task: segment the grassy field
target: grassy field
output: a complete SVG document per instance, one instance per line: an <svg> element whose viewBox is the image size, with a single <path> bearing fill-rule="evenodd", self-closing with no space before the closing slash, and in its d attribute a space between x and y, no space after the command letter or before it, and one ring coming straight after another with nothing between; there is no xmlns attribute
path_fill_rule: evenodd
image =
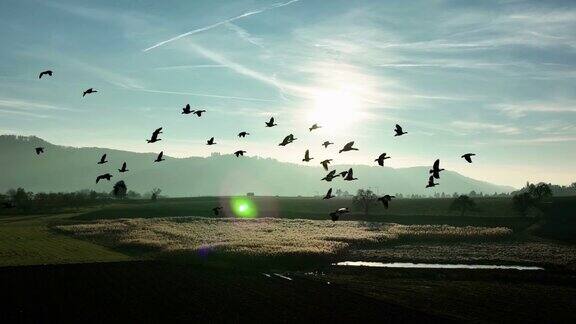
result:
<svg viewBox="0 0 576 324"><path fill-rule="evenodd" d="M350 216L354 220L358 219L375 221L383 217L408 216L429 216L460 217L460 213L448 210L453 199L397 199L392 201L389 209L384 209L381 204L375 204L367 215L353 208L351 198L337 198L326 200L319 198L293 197L251 197L255 204L261 217L301 218L308 219L326 219L329 212L341 207L351 207L353 212ZM175 198L159 200L155 202L143 200L128 201L111 205L80 215L79 218L85 220L119 218L137 218L160 217L189 216L198 216L209 217L213 215L211 209L216 206L223 206L225 214L231 215L230 197L195 197L193 198ZM478 217L514 217L519 216L513 211L511 200L507 198L480 198L475 200L478 206L478 211L466 213L467 216Z"/></svg>
<svg viewBox="0 0 576 324"><path fill-rule="evenodd" d="M97 241L107 246L137 246L162 252L197 252L206 251L249 254L269 256L293 254L316 255L336 254L355 245L385 244L397 241L427 242L432 241L465 241L484 240L493 241L510 237L513 232L506 228L456 227L441 225L405 225L350 221L341 221L337 222L295 219L265 218L258 219L210 218L183 217L171 218L105 220L94 223L58 226L59 230L74 236Z"/></svg>
<svg viewBox="0 0 576 324"><path fill-rule="evenodd" d="M55 232L49 228L50 222L64 220L71 215L37 215L33 216L22 216L0 219L0 266L43 264L68 263L123 261L131 260L131 257L120 252L92 243Z"/></svg>

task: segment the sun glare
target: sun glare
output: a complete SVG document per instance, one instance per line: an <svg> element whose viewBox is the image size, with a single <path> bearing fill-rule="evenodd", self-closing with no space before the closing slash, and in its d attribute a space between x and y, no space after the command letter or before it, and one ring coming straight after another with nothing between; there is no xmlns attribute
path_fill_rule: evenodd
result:
<svg viewBox="0 0 576 324"><path fill-rule="evenodd" d="M357 119L356 115L358 114L360 107L360 101L357 95L350 91L344 90L322 90L314 95L314 105L309 116L309 121L313 123L318 123L323 127L329 130L341 130L354 124Z"/></svg>

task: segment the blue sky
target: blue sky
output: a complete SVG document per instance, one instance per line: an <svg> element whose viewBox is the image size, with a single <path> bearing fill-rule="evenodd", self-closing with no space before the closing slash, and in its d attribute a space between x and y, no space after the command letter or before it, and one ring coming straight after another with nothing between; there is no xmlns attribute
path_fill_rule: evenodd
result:
<svg viewBox="0 0 576 324"><path fill-rule="evenodd" d="M572 1L350 1L343 0L201 1L7 1L0 2L0 133L35 135L59 145L106 147L145 152L163 150L169 156L205 156L214 151L230 153L242 148L252 154L300 164L305 148L317 159L334 158L336 163L369 163L382 152L390 154L390 167L429 165L439 157L444 167L474 178L521 187L527 180L567 184L573 182L576 168L576 3ZM319 145L328 139L340 146L353 139L361 151L343 155ZM179 114L185 103L208 110L200 119ZM157 126L165 127L163 141L152 146L144 141ZM284 149L276 145L290 132L299 139ZM401 124L409 134L399 138L392 137L395 122ZM478 154L474 164L466 164L459 155L470 151ZM54 77L39 80L36 75L45 68L54 70ZM264 121L273 115L280 126L270 129L263 128ZM82 91L91 86L100 92L82 99ZM316 121L324 128L311 133L306 128ZM242 141L235 135L243 129L253 134ZM219 145L208 147L204 142L213 135Z"/></svg>

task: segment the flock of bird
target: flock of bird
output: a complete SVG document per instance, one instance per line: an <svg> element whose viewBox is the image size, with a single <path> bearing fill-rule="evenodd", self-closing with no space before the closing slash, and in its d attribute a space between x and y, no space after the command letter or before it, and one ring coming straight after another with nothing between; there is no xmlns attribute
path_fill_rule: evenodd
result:
<svg viewBox="0 0 576 324"><path fill-rule="evenodd" d="M319 180L330 182L336 178L340 177L345 181L350 181L359 180L354 175L352 168L338 173L336 170L329 170L329 166L333 159L326 159L320 162L324 169L329 173ZM446 169L440 168L440 160L437 158L429 172L430 174L426 188L436 187L440 184L434 181L440 178L440 173ZM202 117L206 110L192 110L190 104L186 104L181 113L185 115L194 114L198 117ZM344 207L336 210L329 214L333 221L338 220L340 216L350 212L349 208ZM148 143L155 143L162 140L159 136L162 132L162 127L155 129L150 138L145 141ZM346 143L339 151L339 154L352 151L358 151L358 148L354 147L354 141ZM396 197L388 194L376 199L387 209L391 200ZM296 139L293 134L289 134L277 145L284 146L292 144ZM386 153L381 153L374 161L380 166L384 166L385 160L392 158ZM407 134L400 125L396 124L394 130L394 137L402 136ZM110 181L113 176L109 173L97 175L96 184L101 180L106 180ZM266 128L274 127L278 125L275 121L274 116L264 123ZM472 163L472 157L475 153L466 153L460 157L464 159L469 163ZM309 162L314 158L310 156L310 150L307 149L304 154L303 162ZM83 92L82 97L91 94L98 93L92 87ZM129 172L126 162L123 162L121 169L117 169L119 173ZM54 71L48 70L39 73L39 79L46 75L52 76ZM323 199L330 199L335 197L332 193L332 187L327 192ZM242 156L248 151L242 150L238 150L233 153L237 158ZM165 160L161 151L153 162L161 162ZM103 154L97 164L103 164L107 163L107 155ZM220 205L212 209L213 214L218 215L223 208ZM37 156L44 153L44 147L37 147L35 149ZM309 129L310 132L323 127L315 123ZM207 145L216 145L214 136L207 140ZM243 138L251 134L245 131L238 133L238 137ZM326 148L335 143L326 141L321 144Z"/></svg>

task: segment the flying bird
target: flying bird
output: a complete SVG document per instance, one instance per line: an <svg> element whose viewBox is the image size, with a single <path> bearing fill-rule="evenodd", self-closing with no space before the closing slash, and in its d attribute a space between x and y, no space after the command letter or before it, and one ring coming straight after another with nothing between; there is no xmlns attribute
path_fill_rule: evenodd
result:
<svg viewBox="0 0 576 324"><path fill-rule="evenodd" d="M330 182L335 178L339 176L337 175L336 174L336 170L334 170L330 171L324 178L320 179L323 180Z"/></svg>
<svg viewBox="0 0 576 324"><path fill-rule="evenodd" d="M234 154L236 157L243 156L245 155L243 154L248 152L247 151L241 150L234 152Z"/></svg>
<svg viewBox="0 0 576 324"><path fill-rule="evenodd" d="M340 216L350 212L348 208L346 207L342 208L340 208L333 212L332 212L329 214L333 222L338 221Z"/></svg>
<svg viewBox="0 0 576 324"><path fill-rule="evenodd" d="M127 168L127 163L125 162L123 162L121 169L118 169L119 172L123 173L129 171Z"/></svg>
<svg viewBox="0 0 576 324"><path fill-rule="evenodd" d="M204 113L207 111L205 110L193 110L192 113L193 113L199 117L201 117L202 113Z"/></svg>
<svg viewBox="0 0 576 324"><path fill-rule="evenodd" d="M215 143L214 138L215 137L212 137L207 141L207 145L214 145L218 143Z"/></svg>
<svg viewBox="0 0 576 324"><path fill-rule="evenodd" d="M477 155L473 153L468 153L461 156L461 158L464 158L468 163L472 163L472 161L471 157Z"/></svg>
<svg viewBox="0 0 576 324"><path fill-rule="evenodd" d="M98 92L99 91L92 89L94 88L90 88L86 90L83 93L83 97L84 97L88 94L90 94Z"/></svg>
<svg viewBox="0 0 576 324"><path fill-rule="evenodd" d="M188 114L192 113L192 112L191 108L189 104L185 104L187 105L183 108L182 109L182 114Z"/></svg>
<svg viewBox="0 0 576 324"><path fill-rule="evenodd" d="M327 141L325 141L322 145L326 148L330 145L334 144L334 143Z"/></svg>
<svg viewBox="0 0 576 324"><path fill-rule="evenodd" d="M345 177L344 176L344 180L349 181L357 180L359 178L354 178L353 176L353 172L352 168L350 168L347 173Z"/></svg>
<svg viewBox="0 0 576 324"><path fill-rule="evenodd" d="M97 183L101 180L105 179L109 181L110 181L112 176L110 173L107 173L97 176L96 180L96 184Z"/></svg>
<svg viewBox="0 0 576 324"><path fill-rule="evenodd" d="M439 179L440 177L440 172L445 170L442 167L442 170L439 166L440 160L438 159L434 162L433 167L429 172L435 179Z"/></svg>
<svg viewBox="0 0 576 324"><path fill-rule="evenodd" d="M315 123L315 124L312 125L309 129L310 132L317 129L321 128L321 126L319 126L319 125Z"/></svg>
<svg viewBox="0 0 576 324"><path fill-rule="evenodd" d="M338 174L343 178L345 178L348 173L348 171L343 171Z"/></svg>
<svg viewBox="0 0 576 324"><path fill-rule="evenodd" d="M389 205L389 201L390 202L392 198L395 198L395 196L388 195L384 195L384 196L378 198L377 200L382 202L385 208L388 209Z"/></svg>
<svg viewBox="0 0 576 324"><path fill-rule="evenodd" d="M408 133L406 132L404 132L401 126L397 124L395 126L394 132L395 130L395 135L393 136L400 136Z"/></svg>
<svg viewBox="0 0 576 324"><path fill-rule="evenodd" d="M331 163L332 159L327 159L320 162L320 163L327 172L328 170L328 165Z"/></svg>
<svg viewBox="0 0 576 324"><path fill-rule="evenodd" d="M51 75L53 75L53 71L51 70L47 70L42 72L39 74L39 79L40 79L45 75L53 76Z"/></svg>
<svg viewBox="0 0 576 324"><path fill-rule="evenodd" d="M307 162L311 161L313 158L310 157L309 150L306 150L305 152L305 156L303 160L301 161Z"/></svg>
<svg viewBox="0 0 576 324"><path fill-rule="evenodd" d="M154 162L161 162L165 160L164 158L163 160L163 151L161 151L158 155L156 159L155 158Z"/></svg>
<svg viewBox="0 0 576 324"><path fill-rule="evenodd" d="M377 163L381 166L384 166L384 160L386 159L390 159L390 156L386 156L388 155L386 153L382 153L378 158L373 161L379 162Z"/></svg>
<svg viewBox="0 0 576 324"><path fill-rule="evenodd" d="M289 135L285 137L281 143L280 142L279 146L284 146L293 142L297 138L294 138L293 134L289 134Z"/></svg>
<svg viewBox="0 0 576 324"><path fill-rule="evenodd" d="M222 208L224 207L218 206L213 208L212 209L212 210L215 216L218 216L220 214L220 210L224 209Z"/></svg>
<svg viewBox="0 0 576 324"><path fill-rule="evenodd" d="M36 154L38 155L42 153L44 153L44 148L42 147L36 147L35 150Z"/></svg>
<svg viewBox="0 0 576 324"><path fill-rule="evenodd" d="M99 164L104 164L108 162L106 159L107 155L108 154L103 154L101 157L100 161L96 163Z"/></svg>
<svg viewBox="0 0 576 324"><path fill-rule="evenodd" d="M265 122L266 126L267 127L271 127L276 126L278 125L274 123L274 119L272 116L268 122Z"/></svg>
<svg viewBox="0 0 576 324"><path fill-rule="evenodd" d="M158 135L163 133L162 131L162 127L158 128L152 133L151 139L147 140L146 139L147 143L154 143L161 140L161 139L158 138Z"/></svg>
<svg viewBox="0 0 576 324"><path fill-rule="evenodd" d="M439 183L435 183L434 181L434 177L432 176L430 176L428 180L428 185L427 183L426 188L434 187L435 186L439 185Z"/></svg>
<svg viewBox="0 0 576 324"><path fill-rule="evenodd" d="M325 196L324 195L323 199L330 199L335 197L336 196L332 195L332 188L330 188L327 192Z"/></svg>
<svg viewBox="0 0 576 324"><path fill-rule="evenodd" d="M246 135L250 135L251 134L245 131L243 131L239 133L238 136L238 137L242 137L243 139Z"/></svg>
<svg viewBox="0 0 576 324"><path fill-rule="evenodd" d="M352 141L348 143L338 152L340 153L354 150L358 151L358 149L357 148L353 148L354 142L355 141Z"/></svg>

